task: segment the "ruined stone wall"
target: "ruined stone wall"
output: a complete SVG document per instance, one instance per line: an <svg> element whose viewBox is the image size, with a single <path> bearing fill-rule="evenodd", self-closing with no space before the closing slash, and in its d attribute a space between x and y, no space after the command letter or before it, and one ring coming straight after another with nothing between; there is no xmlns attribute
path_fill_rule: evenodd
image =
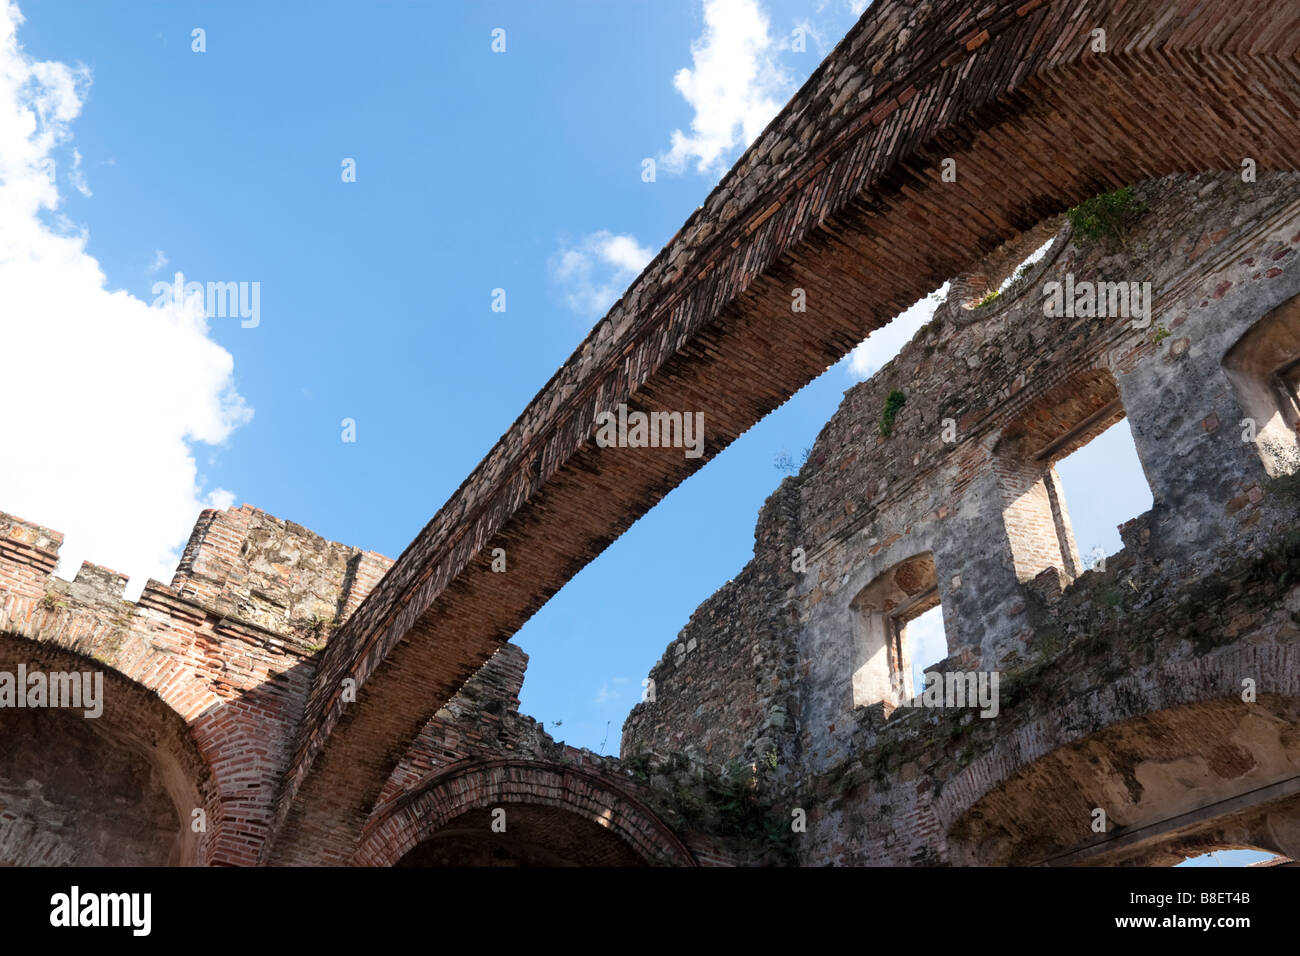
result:
<svg viewBox="0 0 1300 956"><path fill-rule="evenodd" d="M1285 783L1300 774L1300 602L1299 479L1268 470L1259 445L1241 441L1242 375L1294 341L1300 285L1300 178L1197 176L1146 182L1138 194L1150 207L1119 246L1060 237L1043 263L996 300L974 308L963 291L876 377L849 390L798 476L784 480L759 514L753 561L699 609L651 672L655 693L627 718L620 761L562 745L517 708L527 655L507 644L406 744L392 739L393 767L356 843L313 844L311 852L345 863L436 862L495 858L474 815L498 802L522 809L514 862L553 862L580 855L586 825L609 826L622 843L591 844L592 859L683 864L1138 862L1167 861L1186 848L1243 844L1286 849ZM62 539L58 532L0 513L0 670L102 668L108 700L98 723L63 713L0 714L0 858L12 862L256 863L265 844L322 651L390 563L247 507L202 514L170 586L150 580L138 602L123 601L124 576L87 563L70 582L53 576ZM1126 547L1099 571L1082 571L1063 488L1050 464L1127 416L1155 504L1120 530ZM937 671L998 670L1003 679L997 719L888 699L869 623L908 601L923 606L942 605L950 655ZM1156 297L1152 324L1044 316L1040 289L1065 277L1151 282ZM1123 833L1089 845L1089 810L1102 805ZM1271 337L1255 344L1229 377L1223 363L1246 333L1262 329ZM887 436L880 419L892 391L906 396ZM1173 814L1192 814L1177 831L1137 837ZM785 831L793 810L807 814L807 832ZM1221 821L1203 808L1238 800ZM1242 680L1252 681L1258 699L1240 700ZM197 809L208 823L200 833L188 826ZM978 265L986 281L1006 266ZM129 808L105 814L104 798Z"/></svg>
<svg viewBox="0 0 1300 956"><path fill-rule="evenodd" d="M98 670L105 674L105 711L80 738L61 733L41 714L22 725L38 737L16 732L5 758L16 769L31 745L41 748L53 765L64 759L72 766L99 758L86 751L99 733L106 749L120 748L123 778L147 766L154 782L122 783L154 796L160 786L172 800L171 819L181 832L172 862L250 864L256 861L313 673L315 655L391 562L381 556L327 541L299 526L246 506L201 514L171 585L149 580L137 603L122 600L126 576L86 562L71 582L54 576L62 534L0 513L0 669L15 673L18 663L67 671ZM128 832L136 828L147 841L151 828L124 823L114 839L121 839L116 858L75 827L64 827L65 842L48 859L168 861L171 848L134 854ZM75 819L83 802L100 803L114 790L113 776L87 772L77 784L64 776L56 813ZM9 799L0 815L0 825L14 831L40 829L29 805ZM203 810L207 829L193 832L193 811Z"/></svg>
<svg viewBox="0 0 1300 956"><path fill-rule="evenodd" d="M964 770L990 743L963 737L983 723L1006 735L1012 723L1033 740L1000 772L960 786L996 788L1051 741L1060 744L1136 713L1204 695L1232 695L1248 675L1284 696L1295 692L1293 589L1216 591L1224 574L1254 582L1279 538L1297 519L1295 495L1265 473L1257 447L1240 439L1241 406L1223 367L1224 354L1260 319L1300 293L1300 181L1288 174L1245 184L1236 176L1183 177L1146 183L1138 194L1150 207L1124 242L1061 241L1033 274L987 305L969 310L952 298L896 359L851 391L820 435L802 472L779 492L798 496L793 515L775 522L771 501L760 519L755 560L695 616L686 630L698 649L671 666L656 703L639 705L625 726L622 755L689 748L695 728L712 727L713 750L736 755L752 751L753 727L730 721L732 704L708 693L714 661L748 656L750 619L782 620L776 607L789 605L798 622L770 641L797 655L797 693L788 713L799 737L777 792L814 821L798 846L804 862L940 862L954 858L945 835L964 811L949 806ZM903 561L932 555L950 655L939 670L999 670L1013 685L1053 661L1071 678L1045 684L994 720L912 709L855 695L855 673L880 664L863 658L863 612L858 597ZM1106 577L1067 566L1077 547L1051 517L1049 498L1064 495L1049 465L1126 415L1154 498L1152 510L1124 527L1125 552L1108 560ZM1040 290L1068 273L1078 280L1151 281L1155 300L1150 327L1096 317L1047 318ZM1160 666L1207 669L1181 698ZM886 397L897 389L907 397L888 438L879 429ZM1152 630L1132 634L1114 626L1118 608L1138 612ZM1123 685L1107 654L1127 663L1126 707L1105 698ZM737 692L743 700L777 675L757 669L742 676L756 689ZM1088 713L1087 718L1052 720L1067 700ZM732 619L704 613L721 606L747 608ZM1234 671L1233 653L1255 661L1248 674ZM790 569L796 547L807 553L805 573ZM1263 609L1251 618L1237 601L1258 601ZM900 749L924 756L900 762L891 756ZM955 441L944 441L945 419L955 426ZM1059 443L1043 462L1032 455Z"/></svg>
<svg viewBox="0 0 1300 956"><path fill-rule="evenodd" d="M625 756L643 752L683 753L703 765L719 770L732 761L774 760L787 764L795 758L794 686L797 679L793 650L787 638L794 621L786 591L791 585L787 541L796 537L789 527L796 499L789 481L767 501L758 527L754 560L699 608L648 675L653 684L653 697L635 705L624 725L621 752Z"/></svg>
<svg viewBox="0 0 1300 956"><path fill-rule="evenodd" d="M598 755L557 744L534 719L519 712L519 695L529 657L516 645L506 644L489 661L428 724L407 751L383 790L379 805L416 788L423 779L460 761L497 756L516 756L524 759L571 760L576 764L584 762L584 756L598 766Z"/></svg>
<svg viewBox="0 0 1300 956"><path fill-rule="evenodd" d="M396 836L376 837L375 832L393 829L391 818L459 776L471 767L508 762L498 773L521 777L508 802L498 780L478 784L482 800L506 807L520 845L493 857L477 840L491 830L488 814L473 814L471 824L462 819L447 827L430 828L426 838L438 845L411 853L410 865L475 865L491 863L514 865L521 859L536 864L561 865L580 857L590 866L638 859L628 847L593 856L580 852L582 827L573 818L577 806L557 815L541 813L538 804L554 797L555 774L576 773L599 785L578 790L604 810L616 812L629 800L644 808L644 817L666 822L694 862L706 866L733 866L749 858L745 842L717 832L716 822L686 817L682 810L708 804L707 787L694 768L682 766L671 776L652 765L634 765L555 741L535 719L519 712L519 695L529 657L520 648L507 643L464 685L456 696L429 722L403 756L371 814L359 856L367 864L398 862L386 847ZM662 849L666 833L653 827L643 833L647 847ZM456 800L474 804L464 785L455 784ZM442 832L469 829L454 839ZM416 824L409 823L396 829L403 833ZM529 824L529 814L541 814Z"/></svg>
<svg viewBox="0 0 1300 956"><path fill-rule="evenodd" d="M278 813L286 823L275 857L312 863L306 843L353 842L400 752L390 741L413 739L430 717L545 600L673 487L910 302L1065 205L1148 175L1191 169L1236 169L1247 154L1263 169L1300 169L1291 117L1296 114L1290 40L1300 11L1258 0L1201 4L1174 18L1160 0L1000 0L974 5L964 0L877 0L527 408L424 530L326 654L308 707L309 722ZM598 448L594 439L596 415L624 402L643 410L706 412L706 456L694 460L656 450ZM346 677L373 688L349 708L338 690ZM487 555L497 546L510 552L511 574L493 575ZM791 292L803 289L812 308L792 324ZM1105 57L1091 47L1096 28L1112 38ZM1186 123L1180 109L1195 102L1199 121ZM955 179L940 173L950 160L960 172Z"/></svg>
<svg viewBox="0 0 1300 956"><path fill-rule="evenodd" d="M325 540L302 527L248 507L201 514L170 586L151 580L137 603L122 600L126 577L87 562L71 582L54 576L62 534L0 512L0 671L101 672L105 681L101 715L88 719L79 711L0 709L0 865L254 864L265 839L273 800L282 782L318 654L391 562L381 556ZM685 824L683 844L657 817L674 809L640 776L613 759L555 742L518 704L528 655L506 644L427 725L403 755L371 817L378 827L389 823L394 806L419 799L465 769L508 761L481 782L476 793L512 806L512 835L508 853L481 841L490 830L429 834L436 842L412 857L412 863L556 863L575 856L593 863L660 862L730 864L739 859L725 841ZM626 834L606 833L602 821L611 812L628 826ZM500 775L518 779L516 791L501 792ZM346 863L357 847L329 848ZM195 811L202 811L204 827L194 831ZM567 790L557 806L556 784Z"/></svg>

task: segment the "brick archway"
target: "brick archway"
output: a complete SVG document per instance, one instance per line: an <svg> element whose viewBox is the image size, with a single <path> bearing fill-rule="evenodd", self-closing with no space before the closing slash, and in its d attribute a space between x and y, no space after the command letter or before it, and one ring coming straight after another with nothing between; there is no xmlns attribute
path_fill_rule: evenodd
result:
<svg viewBox="0 0 1300 956"><path fill-rule="evenodd" d="M266 852L273 862L317 864L354 846L398 757L441 705L568 580L690 474L902 310L1031 227L1097 192L1169 173L1209 170L1300 170L1299 78L1294 49L1300 10L1254 0L1208 0L1173 16L1166 0L925 0L877 0L443 506L326 649L316 676ZM622 403L643 411L702 411L707 424L704 455L688 459L678 449L600 448L595 443L595 416ZM512 555L510 580L491 572L491 549L501 546ZM802 290L809 308L792 322L791 291Z"/></svg>
<svg viewBox="0 0 1300 956"><path fill-rule="evenodd" d="M100 661L52 644L39 643L0 630L0 670L13 674L21 663L27 672L102 673L102 714L88 719L82 710L2 710L0 718L9 722L4 757L9 761L22 751L24 736L42 751L36 766L52 780L42 780L42 798L58 806L69 798L80 806L66 809L70 820L102 803L98 836L130 842L138 835L130 831L150 826L172 829L173 823L154 814L127 815L114 834L111 818L120 808L104 804L113 788L100 774L135 778L135 798L155 805L160 797L174 812L174 838L161 857L141 845L132 861L139 864L210 865L226 819L217 782L184 719L153 691ZM24 842L44 856L43 863L109 865L127 855L121 848L108 856L95 855L105 848L76 844L89 838L74 826L60 827L62 834L44 833L37 821L6 820L1 827L27 826ZM203 811L203 827L196 831L194 810ZM57 755L60 746L72 748L66 760Z"/></svg>
<svg viewBox="0 0 1300 956"><path fill-rule="evenodd" d="M1296 811L1300 798L1300 677L1290 647L1238 647L1195 662L1154 666L1062 705L1059 713L1010 728L991 749L944 785L934 808L956 859L967 865L1106 862L1127 857L1169 861L1168 846L1268 845L1267 813ZM1091 813L1098 806L1107 812L1107 835L1118 833L1123 839L1107 839L1090 829ZM1242 675L1258 675L1258 699L1248 704L1240 698Z"/></svg>
<svg viewBox="0 0 1300 956"><path fill-rule="evenodd" d="M683 842L649 808L605 776L573 767L545 762L498 758L462 763L427 777L418 787L381 809L368 826L352 862L366 866L393 866L456 820L462 820L471 811L502 807L519 806L556 809L604 830L621 842L639 861L653 865L696 866L696 862Z"/></svg>

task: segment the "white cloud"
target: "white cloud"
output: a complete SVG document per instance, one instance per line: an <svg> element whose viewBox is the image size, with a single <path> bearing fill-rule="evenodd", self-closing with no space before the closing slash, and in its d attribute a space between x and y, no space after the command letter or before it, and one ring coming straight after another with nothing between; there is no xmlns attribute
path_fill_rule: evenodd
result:
<svg viewBox="0 0 1300 956"><path fill-rule="evenodd" d="M689 134L679 129L673 132L670 150L659 159L669 171L679 172L693 160L699 173L722 170L737 150L748 146L777 112L793 87L791 81L775 60L778 48L769 31L769 20L756 0L703 0L705 31L692 45L692 67L679 69L672 82L694 111Z"/></svg>
<svg viewBox="0 0 1300 956"><path fill-rule="evenodd" d="M625 677L615 677L601 686L594 701L595 704L600 705L617 700L622 697L622 692L618 687L629 683L629 679Z"/></svg>
<svg viewBox="0 0 1300 956"><path fill-rule="evenodd" d="M74 159L73 166L69 174L69 180L77 191L87 198L93 195L81 166L82 157L78 150L74 149L73 154Z"/></svg>
<svg viewBox="0 0 1300 956"><path fill-rule="evenodd" d="M59 574L71 576L84 558L132 575L129 594L137 594L149 575L167 581L201 507L230 505L234 496L220 488L205 494L190 443L220 443L252 415L234 389L232 355L211 340L200 299L154 307L124 291L109 291L98 262L86 252L87 233L46 224L47 216L60 222L58 191L50 171L56 152L66 144L89 82L89 71L55 62L32 62L17 43L17 28L24 18L12 2L0 0L0 304L0 348L4 356L4 441L0 445L0 509L66 533Z"/></svg>
<svg viewBox="0 0 1300 956"><path fill-rule="evenodd" d="M653 257L653 253L640 245L632 235L616 235L603 230L586 237L575 246L563 248L552 256L549 265L551 277L561 287L565 304L588 319L604 315L630 283Z"/></svg>
<svg viewBox="0 0 1300 956"><path fill-rule="evenodd" d="M154 274L158 272L168 264L168 258L163 250L159 249L155 251L153 260L147 269L147 274Z"/></svg>
<svg viewBox="0 0 1300 956"><path fill-rule="evenodd" d="M860 379L867 379L891 360L932 317L939 303L947 296L949 284L945 283L937 292L920 300L895 318L890 324L874 332L851 352L848 358L850 375Z"/></svg>

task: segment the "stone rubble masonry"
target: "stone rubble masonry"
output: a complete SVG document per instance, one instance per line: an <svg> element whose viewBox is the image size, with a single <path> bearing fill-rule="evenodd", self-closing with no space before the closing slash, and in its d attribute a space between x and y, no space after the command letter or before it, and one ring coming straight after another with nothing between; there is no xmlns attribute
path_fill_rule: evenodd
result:
<svg viewBox="0 0 1300 956"><path fill-rule="evenodd" d="M1215 0L1172 13L1164 0L991 0L877 0L531 403L411 545L325 653L277 815L285 824L269 854L280 861L312 861L311 846L351 844L405 746L433 714L551 594L687 476L894 315L1019 234L1093 194L1149 177L1194 169L1237 169L1247 155L1263 170L1300 169L1300 142L1290 118L1300 114L1295 50L1300 6ZM622 402L642 411L703 411L707 452L696 460L654 449L597 448L594 416ZM489 554L505 547L514 573L492 574ZM352 707L341 699L345 677L368 689ZM803 288L810 308L792 321L791 294ZM1090 49L1095 27L1107 31L1107 53ZM939 175L944 158L957 161L955 183Z"/></svg>
<svg viewBox="0 0 1300 956"><path fill-rule="evenodd" d="M708 773L752 766L767 822L806 810L809 832L785 848L801 863L1019 863L1058 859L1165 862L1207 847L1245 844L1286 851L1287 795L1277 789L1300 770L1300 607L1297 481L1268 477L1256 448L1239 440L1237 396L1221 362L1240 337L1300 294L1300 175L1272 174L1251 188L1232 175L1177 176L1141 183L1137 193L1150 206L1121 249L1074 241L1065 227L1040 266L992 303L973 310L954 295L890 364L847 392L798 475L784 479L759 513L752 562L698 610L652 671L656 700L636 705L623 727L621 761L559 744L518 708L527 655L506 643L400 749L355 842L325 836L310 854L334 864L391 865L447 845L471 855L485 848L437 842L441 829L500 805L515 807L521 828L567 847L583 846L585 825L600 826L622 842L591 844L590 860L720 866L772 862L774 843L713 809ZM67 826L52 828L41 804L4 774L40 772L31 713L0 748L0 851L8 861L246 865L261 863L319 662L391 562L247 507L202 513L170 585L150 580L137 603L123 600L125 576L87 562L71 582L55 577L61 534L0 513L0 667L106 671L105 717L66 732L81 743L78 766L138 808L135 814L95 814L90 789L54 772L39 784ZM856 703L851 692L858 595L922 554L937 577L950 653L938 670L997 669L1003 676L1000 717ZM1069 569L1068 494L1049 465L1126 416L1155 504L1120 528L1125 548L1100 571ZM1150 329L1105 319L1047 319L1039 290L1068 271L1080 279L1149 278L1158 300ZM1233 801L1230 811L1111 848L1090 848L1077 823L1096 804L1131 831ZM876 427L887 395L898 388L908 396L887 439ZM1234 701L1245 677L1258 684L1257 704ZM97 733L119 760L84 752ZM958 423L958 442L941 440L943 418ZM205 833L185 826L195 809L206 813ZM980 273L995 284L1015 257ZM1051 478L1051 493L1034 491L1033 474ZM1036 471L1028 463L1041 448L1055 449ZM793 549L805 550L806 571L793 570Z"/></svg>
<svg viewBox="0 0 1300 956"><path fill-rule="evenodd" d="M715 768L777 752L783 764L768 788L779 805L807 809L811 823L798 852L803 863L1027 862L1078 846L1089 833L1080 801L1105 806L1104 791L1136 771L1149 789L1146 799L1117 795L1113 816L1129 825L1173 810L1157 796L1161 766L1204 761L1197 745L1250 755L1192 791L1224 797L1300 773L1300 740L1275 735L1294 718L1300 686L1300 589L1294 568L1300 548L1286 536L1300 526L1297 479L1271 480L1254 445L1241 441L1239 400L1223 368L1223 357L1249 329L1300 294L1300 175L1272 174L1253 185L1226 174L1164 178L1137 188L1149 208L1121 245L1072 241L1067 225L1040 267L989 304L969 311L957 295L879 373L848 390L798 475L784 480L760 513L752 562L702 605L651 672L657 699L636 704L623 727L621 756L678 751ZM852 688L861 623L855 601L875 580L912 557L933 553L950 655L930 670L999 670L1004 692L1000 717L983 721L969 712L855 706ZM1050 465L1126 417L1153 497L1152 509L1120 527L1124 550L1107 558L1105 571L1083 571L1069 523L1068 493ZM1160 720L1185 721L1185 731L1165 749L1144 743L1137 769L1113 769L1112 779L1076 761L1047 789L1007 782L1053 749L1128 720L1138 724L1112 733L1130 746ZM1151 281L1156 299L1149 328L1105 318L1047 318L1041 289L1067 272L1082 280ZM887 397L896 388L908 397L888 438L876 428ZM1250 715L1238 698L1246 676L1271 698ZM1268 739L1240 740L1251 720L1271 728ZM1272 848L1256 819L1246 829L1260 846ZM958 442L942 440L944 418L956 422ZM792 570L793 549L806 552L806 572ZM1218 714L1214 725L1196 723L1208 707ZM1180 859L1165 847L1149 859Z"/></svg>
<svg viewBox="0 0 1300 956"><path fill-rule="evenodd" d="M785 481L761 514L754 563L694 618L657 672L659 712L636 710L623 733L625 751L683 748L700 767L775 760L774 796L815 800L804 859L928 862L1026 856L1023 833L982 831L969 816L1011 778L982 776L965 803L939 803L955 768L913 761L888 799L842 771L846 753L903 748L896 729L951 720L943 713L910 722L853 706L844 677L860 665L850 602L880 574L921 552L933 554L953 664L1022 670L1050 658L1041 609L1068 603L1075 580L1059 482L1038 484L1023 455L1045 434L1068 445L1105 424L1118 394L1153 491L1154 508L1124 530L1134 576L1121 583L1187 599L1235 561L1262 561L1295 517L1253 450L1235 439L1241 408L1221 365L1224 353L1252 323L1300 293L1294 188L1268 171L1299 169L1300 7L1257 0L1210 0L1175 10L1160 0L877 0L394 563L330 543L248 508L202 519L172 586L151 582L136 605L120 601L121 576L89 565L72 583L49 578L58 535L9 518L0 622L14 658L33 649L93 657L112 667L133 707L167 706L167 746L154 754L177 805L198 801L214 823L179 858L232 863L344 863L352 860L381 795L424 729L541 604L677 484L871 333L948 278L959 278L942 317L872 381L853 391L819 438L804 474ZM1143 247L1130 240L1123 255L1062 241L1022 292L1048 273L1152 279L1165 338L1086 318L1044 324L1040 305L1011 294L971 309L1034 229L1100 190L1143 181L1151 205ZM707 447L699 460L655 449L597 448L594 416L623 402L642 411L704 411ZM1291 632L1270 618L1232 635L1275 662ZM1245 156L1257 160L1261 179L1159 180L1193 170L1238 170ZM896 388L909 396L889 439L876 429L886 395ZM962 440L945 446L937 435L944 418L954 419ZM788 563L792 547L806 548L809 571L797 576ZM492 548L506 549L510 574L491 572ZM703 697L712 689L725 696L711 724ZM1108 52L1090 51L1094 28L1107 31ZM791 313L792 290L805 290L808 312ZM1272 817L1240 825L1291 833ZM1076 743L1082 729L1032 738ZM956 182L941 180L942 160L956 160ZM879 826L853 828L866 805ZM1160 679L1140 681L1155 707ZM1080 434L1056 435L1061 421L1080 425Z"/></svg>
<svg viewBox="0 0 1300 956"><path fill-rule="evenodd" d="M393 865L419 842L470 809L511 804L552 805L608 825L611 815L630 822L628 830L614 829L644 859L671 865L736 865L743 850L731 848L711 834L683 824L672 830L660 818L672 816L672 806L643 779L620 765L619 760L555 742L537 721L519 713L519 692L529 657L515 645L505 644L420 733L385 786L354 859L366 865ZM562 799L556 798L556 787L565 792Z"/></svg>
<svg viewBox="0 0 1300 956"><path fill-rule="evenodd" d="M97 721L46 713L58 726L41 725L35 711L0 712L0 720L27 719L0 748L0 860L31 865L211 864L254 865L265 840L273 797L283 777L318 653L392 562L387 557L324 540L306 529L247 506L201 513L170 586L150 579L137 603L123 600L126 576L86 562L72 582L54 576L62 534L0 512L0 670L14 672L19 662L49 670L105 672L105 714ZM610 811L631 829L619 834L647 859L689 865L735 865L738 852L708 833L669 829L656 814L670 811L659 796L614 759L555 742L536 721L517 712L528 655L506 644L421 731L385 786L371 829L387 827L395 808L442 785L447 773L505 758L501 773L521 784L513 791L491 776L476 791L486 800L531 800L601 820ZM80 780L46 781L45 807L28 797L34 776L59 773L48 758L52 733L83 763ZM142 804L135 816L105 808L97 798L111 786L121 786L124 804ZM553 800L537 780L565 780L565 797ZM207 832L194 833L188 825L194 808L206 812ZM393 864L371 842L360 859ZM349 863L355 848L344 848L339 855ZM7 779L20 767L23 779Z"/></svg>

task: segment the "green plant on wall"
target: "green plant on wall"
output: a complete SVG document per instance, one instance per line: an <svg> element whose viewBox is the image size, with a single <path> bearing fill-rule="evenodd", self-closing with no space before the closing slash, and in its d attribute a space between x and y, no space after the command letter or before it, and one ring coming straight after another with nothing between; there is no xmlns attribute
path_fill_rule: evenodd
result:
<svg viewBox="0 0 1300 956"><path fill-rule="evenodd" d="M884 409L879 426L880 435L887 438L891 435L897 413L906 404L906 397L903 392L896 390L890 392L885 402Z"/></svg>
<svg viewBox="0 0 1300 956"><path fill-rule="evenodd" d="M1076 237L1086 241L1115 240L1127 250L1127 234L1134 223L1145 213L1147 205L1136 198L1132 185L1096 196L1067 211L1067 215Z"/></svg>

